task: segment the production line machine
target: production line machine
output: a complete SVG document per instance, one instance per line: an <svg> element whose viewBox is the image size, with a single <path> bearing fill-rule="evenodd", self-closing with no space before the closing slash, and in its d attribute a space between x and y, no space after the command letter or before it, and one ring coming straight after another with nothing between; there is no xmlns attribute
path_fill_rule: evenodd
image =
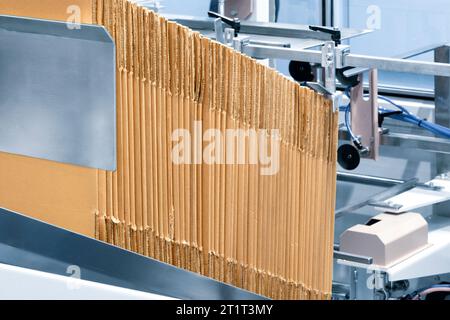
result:
<svg viewBox="0 0 450 320"><path fill-rule="evenodd" d="M355 170L363 159L379 160L385 146L401 150L412 149L430 153L435 161L433 179L421 183L418 178L404 180L344 172L338 174L338 182L358 186L365 185L383 188L380 192L336 209L335 276L332 295L336 299L389 299L424 298L432 294L445 292L450 281L450 178L450 139L426 134L421 128L407 134L396 130L396 122L388 119L402 116L401 109L380 111L377 70L383 70L435 76L434 122L445 127L450 127L450 47L446 45L422 49L406 54L401 58L366 56L351 53L350 46L343 44L348 39L367 34L367 30L338 29L326 27L247 22L225 16L223 10L219 13L209 12L209 17L202 18L164 15L170 19L200 32L256 59L267 60L270 65L279 59L291 61L290 72L294 79L331 99L333 108L343 112L339 135L342 145L339 150L339 163L344 169ZM0 209L0 268L13 275L23 274L25 269L57 275L67 275L67 265L78 265L88 271L87 280L112 287L92 288L90 283L83 284L95 295L108 292L114 297L146 298L229 299L254 299L258 296L101 243L24 217L15 213ZM84 150L95 150L97 142L85 137L89 147L74 153L61 153L62 146L51 145L44 154L35 149L21 149L21 145L5 145L12 139L0 139L2 150L86 166L110 169L115 167L115 127L105 126L102 137L109 137L112 141L99 141L98 145L110 147L102 153L112 155L95 159ZM26 35L29 28L74 42L82 39L67 39L61 24L33 19L19 19L2 16L0 21L1 39L14 45L15 37L9 32L16 29ZM111 40L102 28L88 27L85 36L101 43L104 57L113 63ZM40 248L62 241L75 249L70 254L57 250L43 252ZM429 51L435 51L435 62L414 61L407 58ZM102 75L113 72L113 65L93 65L88 55L83 63L96 67ZM434 205L432 214L426 217L411 212ZM57 69L33 65L40 70L53 73L47 79L55 79ZM359 209L371 207L372 216L368 217L355 214ZM153 271L165 275L163 283L148 276ZM114 110L102 109L100 103L94 110L110 117ZM62 55L67 45L54 43ZM97 256L95 260L83 247L90 247ZM5 125L13 120L5 114L1 114ZM38 282L43 274L27 274ZM45 234L37 241L26 235ZM65 285L64 279L53 279L60 287ZM60 121L69 121L71 114L64 114ZM74 90L86 90L77 81ZM123 268L113 270L107 266L117 264ZM117 287L135 291L117 292ZM74 128L72 134L78 137L79 128ZM364 74L370 75L368 83L364 82ZM47 112L51 113L53 105L49 102ZM91 91L87 91L86 99L95 94ZM133 276L125 265L132 265ZM14 51L10 51L6 57L14 57ZM28 64L22 62L22 68L30 68ZM23 236L22 241L16 241L19 234ZM112 96L105 93L105 100Z"/></svg>
<svg viewBox="0 0 450 320"><path fill-rule="evenodd" d="M347 172L338 172L338 195L340 184L350 184L355 187L366 186L380 187L383 191L367 196L360 196L356 202L336 209L336 234L333 294L335 299L424 299L434 297L445 298L450 278L450 181L448 172L450 168L450 142L446 127L450 127L450 47L445 44L423 48L394 58L353 54L349 45L343 44L345 40L368 34L370 30L353 30L328 27L249 22L245 22L210 11L207 18L165 15L170 19L200 32L256 59L265 60L274 67L276 60L288 60L290 74L297 81L328 97L336 111L340 109L343 115L339 135L341 145L338 152L338 162L343 169L352 170L357 168L363 159L379 161L382 147L397 148L400 158L403 150L419 150L431 154L435 179L422 184L417 178L402 180ZM409 127L408 133L397 127L399 122L392 121L390 117L398 120L404 109L391 100L378 94L378 70L435 76L434 120L442 131L430 135L425 130ZM435 62L408 60L427 52L434 52ZM410 213L431 206L434 212L425 218L420 214ZM372 214L359 216L356 211L368 207ZM395 109L391 110L381 106L380 100ZM418 126L427 127L421 122L429 122L418 118Z"/></svg>

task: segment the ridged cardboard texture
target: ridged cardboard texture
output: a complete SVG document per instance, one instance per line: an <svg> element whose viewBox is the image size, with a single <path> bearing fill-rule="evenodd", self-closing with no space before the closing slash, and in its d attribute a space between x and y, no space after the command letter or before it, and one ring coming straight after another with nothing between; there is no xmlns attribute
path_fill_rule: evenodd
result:
<svg viewBox="0 0 450 320"><path fill-rule="evenodd" d="M115 40L117 51L117 114L118 168L116 172L90 171L46 163L45 171L34 165L40 160L20 158L30 166L26 176L36 180L48 174L76 197L81 205L72 210L74 204L60 197L47 202L51 218L41 214L45 206L34 205L35 198L31 197L26 206L15 200L16 209L25 208L28 215L39 211L42 217L73 229L71 218L56 218L53 213L69 216L85 208L86 212L77 213L80 220L95 218L95 236L99 239L269 297L283 299L329 299L331 291L336 173L337 113L333 112L329 101L253 60L182 26L168 21L154 13L127 0L95 0L85 7L93 23L104 25ZM2 174L0 178L8 177L0 191L0 206L4 200L4 186L10 183L18 185L7 195L20 197L29 195L33 188L27 186L19 196L23 184L17 183L13 174ZM56 167L71 174L65 185L52 174ZM47 200L52 189L41 182L43 198ZM7 165L16 168L10 155L1 155L11 160ZM18 5L16 12L31 13ZM225 138L226 133L234 134L232 141Z"/></svg>

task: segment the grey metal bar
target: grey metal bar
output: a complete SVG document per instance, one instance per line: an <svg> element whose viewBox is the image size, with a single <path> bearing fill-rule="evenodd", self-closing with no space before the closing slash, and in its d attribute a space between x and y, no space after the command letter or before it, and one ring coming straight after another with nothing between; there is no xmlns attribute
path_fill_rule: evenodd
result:
<svg viewBox="0 0 450 320"><path fill-rule="evenodd" d="M373 258L371 257L362 256L348 253L339 251L339 245L335 244L334 247L334 259L337 259L349 261L362 264L369 265L373 264Z"/></svg>
<svg viewBox="0 0 450 320"><path fill-rule="evenodd" d="M406 53L400 54L393 57L393 58L400 59L410 59L417 56L430 52L441 46L442 45L436 44L432 44L434 45L430 45L413 50L409 51ZM344 72L345 77L350 77L358 74L366 72L370 70L370 68L363 68L359 68L351 69Z"/></svg>
<svg viewBox="0 0 450 320"><path fill-rule="evenodd" d="M337 180L342 182L346 182L362 184L370 185L372 186L389 187L405 183L405 180L394 179L382 177L373 176L357 174L342 172L337 172ZM416 187L424 189L437 191L442 190L442 187L429 185L424 183L418 183Z"/></svg>
<svg viewBox="0 0 450 320"><path fill-rule="evenodd" d="M429 89L409 87L395 86L379 84L378 88L380 93L398 95L411 96L417 98L434 99L434 89ZM352 75L352 70L354 69L349 69L349 73L344 72L344 76ZM342 84L338 83L338 89L345 90L345 88ZM369 90L369 86L366 82L364 85L364 90ZM355 75L359 73L358 71L355 71ZM363 68L366 70L370 70L371 69ZM359 69L361 68L356 68Z"/></svg>
<svg viewBox="0 0 450 320"><path fill-rule="evenodd" d="M352 54L348 54L344 56L344 66L349 67L377 69L391 71L450 77L450 64L421 61L415 61L396 58L390 58ZM311 31L306 26L251 22L244 22L241 27L242 34L267 35L278 37L282 37L308 39L316 39L326 41L331 39L330 35L324 33ZM244 53L255 58L268 58L305 61L312 63L321 63L319 57L321 52L312 50L298 50L287 48L276 48L268 46L249 45L244 49ZM214 30L213 21L210 19L166 15L167 18L195 29L206 30ZM343 30L343 39L358 36L367 32L358 30Z"/></svg>
<svg viewBox="0 0 450 320"><path fill-rule="evenodd" d="M422 136L410 134L398 133L390 133L383 134L380 141L381 145L388 146L392 146L405 148L418 149L429 152L435 153L446 154L450 154L450 140L448 139L431 137L427 136ZM347 130L341 129L339 133L339 139L349 141L350 139Z"/></svg>
<svg viewBox="0 0 450 320"><path fill-rule="evenodd" d="M367 68L410 73L417 74L432 75L450 77L450 64L446 63L439 63L422 61L418 61L362 55L349 54L344 56L344 64L346 67ZM255 58L272 58L290 60L306 61L312 63L321 63L321 52L313 50L299 50L287 48L277 48L265 46L248 45L244 47L244 53Z"/></svg>
<svg viewBox="0 0 450 320"><path fill-rule="evenodd" d="M450 77L450 64L446 63L441 63L421 61L406 60L402 59L379 57L353 54L349 54L345 57L344 62L345 66L352 67L361 67L377 69L389 71L404 72L408 73L429 75Z"/></svg>
<svg viewBox="0 0 450 320"><path fill-rule="evenodd" d="M252 40L250 39L249 43L255 45L268 46L275 47L290 48L291 46L291 44L287 42L280 42L270 41L256 40Z"/></svg>
<svg viewBox="0 0 450 320"><path fill-rule="evenodd" d="M429 45L413 50L407 52L396 56L395 58L408 59L436 50L436 48L442 47L442 44L431 44L433 45Z"/></svg>
<svg viewBox="0 0 450 320"><path fill-rule="evenodd" d="M434 50L441 45L436 44L432 44L434 45L431 45L414 50L410 51L406 53L394 56L393 58L402 59L409 59L420 55ZM352 69L350 69L345 71L344 74L346 77L350 77L366 72L370 70L370 68L366 68L359 67Z"/></svg>
<svg viewBox="0 0 450 320"><path fill-rule="evenodd" d="M296 24L270 23L245 21L241 23L241 33L257 35L268 35L276 37L283 37L305 39L313 39L325 41L331 40L331 35L310 30L309 26ZM213 19L209 18L165 14L164 16L170 20L194 29L201 30L213 30L214 28ZM345 29L343 32L344 37L351 37L360 33L367 33L367 31Z"/></svg>
<svg viewBox="0 0 450 320"><path fill-rule="evenodd" d="M284 41L288 39L297 39L306 40L309 48L321 45L320 41L331 41L331 35L324 33L310 30L308 25L290 24L285 24L281 23L245 21L241 23L241 33L244 35L265 36L269 36L274 38L278 37L285 38ZM212 19L204 17L199 17L182 15L164 14L166 18L199 31L214 31L214 24ZM373 32L368 30L343 28L341 31L342 40L349 39Z"/></svg>
<svg viewBox="0 0 450 320"><path fill-rule="evenodd" d="M379 86L379 91L388 94L393 94L409 96L418 97L428 99L434 99L434 90L432 89L416 88L411 87L389 86L381 84Z"/></svg>
<svg viewBox="0 0 450 320"><path fill-rule="evenodd" d="M396 185L378 194L372 196L360 202L348 206L340 209L335 212L335 217L338 218L347 213L352 212L356 210L371 204L371 203L375 203L395 196L399 194L407 191L412 189L417 186L418 182L418 178L414 178L409 180L402 184Z"/></svg>
<svg viewBox="0 0 450 320"><path fill-rule="evenodd" d="M426 151L437 153L446 154L450 154L450 140L446 139L415 135L399 133L390 133L382 135L381 140L382 145L396 146L405 148L420 149Z"/></svg>
<svg viewBox="0 0 450 320"><path fill-rule="evenodd" d="M377 69L391 71L450 77L450 64L446 63L439 63L423 61L415 61L396 58L391 58L353 54L348 54L344 56L344 65L347 67ZM308 39L314 39L326 41L331 39L330 35L324 33L311 31L307 26L282 24L250 22L244 22L241 27L242 34L267 35L278 37L282 37ZM255 58L270 58L292 60L305 61L313 63L320 63L319 56L321 52L310 50L296 50L288 48L275 48L268 46L249 45L244 49L244 53ZM195 29L206 30L214 30L213 21L210 19L166 15L167 18ZM357 30L346 30L342 30L344 39L353 37L367 33L367 31ZM406 55L407 58L431 50L430 48L426 48Z"/></svg>
<svg viewBox="0 0 450 320"><path fill-rule="evenodd" d="M316 32L309 29L309 26L305 25L264 22L260 22L244 21L241 26L241 32L247 34L264 35L268 35L278 37L287 37L305 39L313 39L327 41L331 40L331 36L320 32ZM354 33L358 34L359 33L364 31L359 30L351 30L347 29L342 32L346 36L350 36Z"/></svg>
<svg viewBox="0 0 450 320"><path fill-rule="evenodd" d="M254 58L261 59L269 58L278 59L290 60L303 61L307 61L313 63L320 64L322 61L322 54L320 51L310 50L298 50L289 48L273 47L254 45L250 44L243 47L243 53L248 55Z"/></svg>
<svg viewBox="0 0 450 320"><path fill-rule="evenodd" d="M435 121L436 123L445 127L450 127L450 78L446 77L436 76L435 79ZM434 171L435 175L439 175L450 171L450 154L436 154L436 159ZM446 45L440 47L435 50L435 62L450 63L450 46ZM440 204L435 205L433 210L435 214L446 216L450 216L450 202L445 202Z"/></svg>
<svg viewBox="0 0 450 320"><path fill-rule="evenodd" d="M432 45L426 46L415 50L409 51L406 53L394 56L394 58L401 59L410 59L425 53L430 52L441 46L442 45L434 44ZM358 67L356 68L347 70L343 73L345 77L350 77L366 72L370 70L370 68L366 68Z"/></svg>
<svg viewBox="0 0 450 320"><path fill-rule="evenodd" d="M337 175L338 181L355 183L372 185L384 187L388 187L404 183L406 181L401 180L381 177L355 174L339 172Z"/></svg>
<svg viewBox="0 0 450 320"><path fill-rule="evenodd" d="M246 300L263 299L263 297L173 266L116 247L105 243L70 232L4 209L0 209L0 263L66 276L70 276L66 273L69 266L78 266L81 270L81 279L181 299L208 300Z"/></svg>

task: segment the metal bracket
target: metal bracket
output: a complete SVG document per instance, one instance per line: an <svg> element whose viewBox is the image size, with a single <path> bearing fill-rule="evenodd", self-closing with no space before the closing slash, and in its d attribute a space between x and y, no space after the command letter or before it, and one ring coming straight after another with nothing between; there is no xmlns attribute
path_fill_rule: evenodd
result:
<svg viewBox="0 0 450 320"><path fill-rule="evenodd" d="M363 74L359 74L359 84L351 90L351 108L352 130L356 136L360 137L360 141L363 146L367 147L368 151L365 155L369 159L377 160L379 156L380 137L378 115L378 87L377 83L378 79L378 73L376 69L372 69L369 74L369 92L370 90L369 98L365 99L364 92Z"/></svg>
<svg viewBox="0 0 450 320"><path fill-rule="evenodd" d="M214 28L215 32L216 40L217 41L221 43L225 43L224 29L224 25L221 19L219 18L218 18L214 20Z"/></svg>
<svg viewBox="0 0 450 320"><path fill-rule="evenodd" d="M327 41L322 48L322 58L321 65L324 70L324 85L326 89L330 92L334 94L336 91L336 61L335 50L336 46L334 41Z"/></svg>
<svg viewBox="0 0 450 320"><path fill-rule="evenodd" d="M342 93L337 91L333 93L331 92L321 84L317 82L307 82L306 85L309 88L313 90L317 93L324 95L324 96L332 101L332 104L333 112L336 112L341 104L342 98Z"/></svg>
<svg viewBox="0 0 450 320"><path fill-rule="evenodd" d="M116 85L115 44L104 27L81 24L80 29L70 29L65 22L7 16L0 16L0 151L65 163L113 171L116 170Z"/></svg>
<svg viewBox="0 0 450 320"><path fill-rule="evenodd" d="M242 53L244 46L248 45L250 41L250 37L246 36L241 36L237 33L237 29L228 27L227 28L228 24L223 21L226 17L219 17L214 20L214 26L216 38L217 41L228 46L229 46L238 51Z"/></svg>
<svg viewBox="0 0 450 320"><path fill-rule="evenodd" d="M335 59L336 67L337 69L341 69L345 67L345 58L349 53L350 55L350 46L344 45L340 45L335 48Z"/></svg>
<svg viewBox="0 0 450 320"><path fill-rule="evenodd" d="M336 91L336 54L337 48L342 47L340 46L336 47L335 42L333 41L327 41L322 48L321 65L323 69L323 85L319 83L315 82L307 82L306 85L308 87L320 94L325 96L332 101L333 112L336 112L339 108L342 98L342 93ZM338 51L342 53L340 50L345 48L342 48ZM339 59L340 63L343 59Z"/></svg>

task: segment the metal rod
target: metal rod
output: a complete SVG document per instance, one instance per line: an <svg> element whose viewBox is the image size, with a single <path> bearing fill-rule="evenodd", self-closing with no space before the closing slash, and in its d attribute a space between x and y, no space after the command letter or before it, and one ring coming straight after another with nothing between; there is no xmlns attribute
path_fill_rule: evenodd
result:
<svg viewBox="0 0 450 320"><path fill-rule="evenodd" d="M312 31L306 25L290 24L265 22L243 21L241 23L241 33L249 35L264 35L274 37L316 40L327 41L331 40L331 36L328 34ZM203 18L177 15L165 14L165 17L173 21L196 30L213 30L214 27L212 18ZM361 30L342 29L343 39L351 38L358 35L368 33Z"/></svg>
<svg viewBox="0 0 450 320"><path fill-rule="evenodd" d="M342 182L346 182L362 184L374 186L386 187L390 187L396 185L402 184L406 182L406 180L393 179L389 178L373 176L356 174L340 172L337 175L337 180ZM416 187L429 190L438 191L442 190L442 187L438 186L429 185L424 183L418 183Z"/></svg>
<svg viewBox="0 0 450 320"><path fill-rule="evenodd" d="M354 212L354 211L376 202L382 201L390 198L395 196L399 194L410 190L414 188L418 185L418 179L414 178L407 181L402 184L395 185L384 191L378 194L372 196L363 201L347 206L336 211L335 218L338 218L343 215L350 212Z"/></svg>
<svg viewBox="0 0 450 320"><path fill-rule="evenodd" d="M250 40L249 43L254 45L269 46L275 47L290 48L291 46L291 44L287 42L276 42L272 41L254 40Z"/></svg>
<svg viewBox="0 0 450 320"><path fill-rule="evenodd" d="M410 59L417 56L430 52L441 46L442 45L434 44L433 45L429 45L418 49L412 50L402 54L394 56L393 58L402 59ZM360 74L366 72L370 70L370 68L353 68L355 69L351 69L344 72L344 76L349 77Z"/></svg>
<svg viewBox="0 0 450 320"><path fill-rule="evenodd" d="M441 76L450 77L450 64L445 63L441 63L421 61L406 60L402 59L371 56L349 54L345 56L344 63L346 67L363 67L384 70L388 71L403 72L417 74Z"/></svg>
<svg viewBox="0 0 450 320"><path fill-rule="evenodd" d="M388 187L404 183L406 181L402 180L373 176L348 173L338 172L338 181L355 183L371 185L384 187Z"/></svg>
<svg viewBox="0 0 450 320"><path fill-rule="evenodd" d="M398 58L391 58L353 54L344 55L344 66L348 67L378 69L387 71L391 71L438 76L450 77L450 64L422 61L407 60ZM301 38L326 40L330 40L330 36L319 32L312 32L303 26L295 25L277 25L265 23L254 23L249 22L241 24L241 32L245 34L264 34L274 36L281 36L295 38ZM244 49L244 53L255 58L267 58L291 60L303 61L317 64L321 63L321 52L312 50L298 50L287 48L276 48L268 46L261 46L249 45ZM207 29L212 30L213 24L211 20L205 19L191 19L173 16L167 16L171 19L196 29ZM417 52L411 54L407 54L407 57L414 56ZM349 31L349 37L356 36ZM430 49L426 48L418 51L423 52ZM344 38L348 37L344 33ZM363 32L358 33L363 35Z"/></svg>
<svg viewBox="0 0 450 320"><path fill-rule="evenodd" d="M243 53L257 59L263 59L268 58L290 60L303 61L307 61L311 63L321 64L322 60L322 52L313 50L298 50L289 48L273 47L255 45L246 45L243 49Z"/></svg>
<svg viewBox="0 0 450 320"><path fill-rule="evenodd" d="M430 45L426 46L413 50L407 52L400 55L397 55L396 58L409 59L433 51L438 48L443 46L441 45L443 44L435 44L437 43Z"/></svg>
<svg viewBox="0 0 450 320"><path fill-rule="evenodd" d="M449 110L450 100L450 78L437 76L435 79L435 123L446 127L450 126L450 114ZM433 170L436 175L437 175L450 171L450 154L436 154L435 163ZM438 48L437 47L434 53L436 62L441 62L450 63L450 46L446 45ZM433 211L434 214L446 216L450 216L450 205L448 201L434 206Z"/></svg>
<svg viewBox="0 0 450 320"><path fill-rule="evenodd" d="M450 140L448 139L431 137L427 136L423 136L411 134L397 133L390 133L382 134L380 141L381 145L415 149L421 150L434 153L450 154ZM349 141L350 139L348 132L345 129L341 129L339 133L339 139Z"/></svg>
<svg viewBox="0 0 450 320"><path fill-rule="evenodd" d="M344 56L344 63L345 67L355 67L377 69L389 71L404 72L408 73L430 75L450 77L450 64L444 63L408 60L393 58L387 58L383 57L349 54ZM244 53L255 58L272 58L289 60L306 61L312 63L321 63L321 52L314 50L299 50L288 48L278 48L263 46L248 45L244 49Z"/></svg>
<svg viewBox="0 0 450 320"><path fill-rule="evenodd" d="M339 245L335 244L334 247L334 259L336 259L348 261L362 264L369 265L373 264L373 258L371 257L362 256L344 252L339 251Z"/></svg>

